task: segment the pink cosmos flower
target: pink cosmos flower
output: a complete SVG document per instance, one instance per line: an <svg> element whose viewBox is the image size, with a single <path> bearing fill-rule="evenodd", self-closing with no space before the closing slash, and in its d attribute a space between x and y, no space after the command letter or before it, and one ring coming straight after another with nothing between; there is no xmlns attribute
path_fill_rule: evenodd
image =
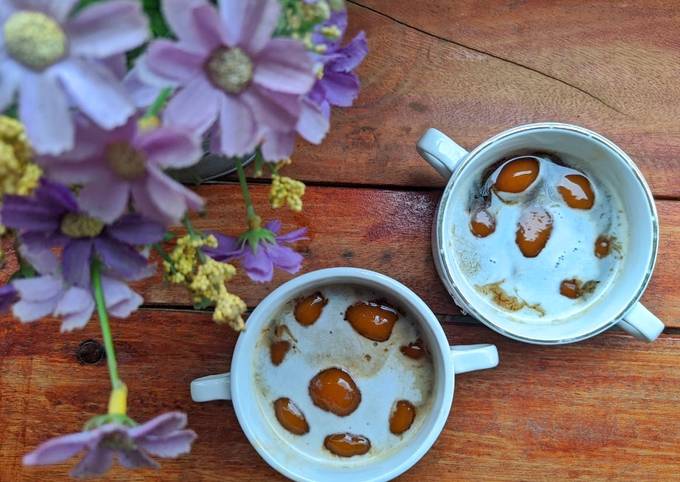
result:
<svg viewBox="0 0 680 482"><path fill-rule="evenodd" d="M298 123L302 111L301 96L310 90L315 80L313 62L300 41L286 38L272 38L281 10L277 0L219 0L219 12L205 0L164 0L162 5L165 17L180 41L156 40L151 44L140 67L140 74L148 82L179 87L178 92L168 103L164 116L165 121L202 134L215 125L218 137L217 144L221 153L230 156L241 156L253 151L261 141L266 158L276 158L293 149L287 137L282 142L277 133L287 133Z"/></svg>
<svg viewBox="0 0 680 482"><path fill-rule="evenodd" d="M202 153L200 143L196 138L173 127L163 126L148 131L139 127L137 117L133 116L121 127L108 131L99 128L82 118L76 119L76 149L61 156L43 156L38 159L50 178L68 184L82 184L78 199L79 206L89 214L107 223L111 223L127 211L129 199L133 200L136 210L149 218L168 224L179 221L188 209L201 210L204 203L202 198L164 173L164 169L188 167L198 161Z"/></svg>
<svg viewBox="0 0 680 482"><path fill-rule="evenodd" d="M112 0L89 6L74 16L69 15L78 2L74 0L0 0L0 73L0 110L7 108L13 101L18 90L19 114L34 149L39 153L58 154L72 148L74 140L74 129L71 107L75 106L101 128L110 129L121 125L134 113L134 106L116 76L104 60L123 53L144 43L148 35L148 22L141 9L140 2L132 0Z"/></svg>

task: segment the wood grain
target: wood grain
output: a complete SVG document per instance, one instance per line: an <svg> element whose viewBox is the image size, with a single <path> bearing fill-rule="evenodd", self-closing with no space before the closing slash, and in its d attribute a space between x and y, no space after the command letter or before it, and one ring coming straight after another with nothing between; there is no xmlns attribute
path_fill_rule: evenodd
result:
<svg viewBox="0 0 680 482"><path fill-rule="evenodd" d="M257 186L252 189L258 212L269 217L280 217L286 224L286 230L302 225L309 227L310 240L298 243L305 255L304 271L337 266L357 266L378 271L393 277L406 284L422 297L437 314L454 315L459 313L439 279L434 267L430 245L431 226L439 196L437 191L409 191L320 187L309 188L305 198L305 209L297 215L283 209L272 213L267 206L267 186ZM643 299L647 306L670 326L680 327L680 293L677 289L679 267L677 254L680 250L680 202L657 201L661 222L661 238L659 260L650 286ZM202 228L237 234L233 223L242 220L242 204L238 185L212 185L200 187L199 192L208 199L208 210L206 216L195 223ZM142 283L139 288L147 303L158 304L189 305L191 300L181 287L169 286L158 276ZM233 284L235 292L243 297L249 305L253 306L275 287L293 276L279 272L272 283L257 285L250 283L241 275Z"/></svg>
<svg viewBox="0 0 680 482"><path fill-rule="evenodd" d="M444 325L449 341L457 344L488 342L498 344L502 365L490 371L457 376L456 398L444 432L430 452L402 480L543 480L568 479L607 480L671 480L677 477L677 449L680 444L680 432L673 429L680 397L680 333L666 333L653 344L643 344L620 332L611 332L586 342L564 347L536 347L509 341L479 326ZM128 320L114 322L121 374L130 387L130 414L141 421L167 410L187 410L191 427L200 435L191 455L162 463L162 470L133 472L116 469L105 480L126 481L148 480L169 481L254 481L279 480L254 451L241 431L229 401L195 404L189 400L188 383L195 377L228 370L236 336L225 327L213 324L207 315L187 312L142 310ZM100 337L94 321L82 331L60 336L56 320L23 326L5 317L0 320L0 426L4 427L0 451L0 481L63 480L69 465L30 469L21 467L20 457L48 437L79 429L86 419L105 408L108 380L105 364L79 365L74 354L81 340Z"/></svg>
<svg viewBox="0 0 680 482"><path fill-rule="evenodd" d="M469 150L492 135L520 124L544 121L559 121L577 124L598 131L620 145L639 165L657 196L680 198L680 163L676 155L680 150L680 95L678 50L678 10L672 0L639 3L535 0L527 1L428 1L414 9L413 2L402 0L360 0L364 4L417 28L409 27L359 5L349 5L351 33L365 29L371 51L359 70L363 88L354 108L334 110L331 131L321 147L300 142L289 174L310 181L409 186L442 186L444 181L415 153L415 143L427 127L437 127Z"/></svg>

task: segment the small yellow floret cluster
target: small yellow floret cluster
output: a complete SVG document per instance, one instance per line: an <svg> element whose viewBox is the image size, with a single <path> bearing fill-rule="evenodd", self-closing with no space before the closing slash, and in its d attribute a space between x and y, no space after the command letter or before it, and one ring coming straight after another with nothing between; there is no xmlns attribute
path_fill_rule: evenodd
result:
<svg viewBox="0 0 680 482"><path fill-rule="evenodd" d="M239 297L228 292L225 283L231 280L237 271L232 265L219 262L209 257L200 255L200 247L217 247L217 239L212 235L204 237L186 235L178 239L176 245L169 254L170 261L164 261L163 266L169 280L174 283L186 285L193 295L195 303L208 300L215 304L213 320L218 323L226 323L239 332L245 327L242 315L246 310L246 305Z"/></svg>
<svg viewBox="0 0 680 482"><path fill-rule="evenodd" d="M271 206L276 209L282 207L285 203L292 211L299 212L302 210L302 197L305 191L305 184L292 178L273 174L269 199Z"/></svg>

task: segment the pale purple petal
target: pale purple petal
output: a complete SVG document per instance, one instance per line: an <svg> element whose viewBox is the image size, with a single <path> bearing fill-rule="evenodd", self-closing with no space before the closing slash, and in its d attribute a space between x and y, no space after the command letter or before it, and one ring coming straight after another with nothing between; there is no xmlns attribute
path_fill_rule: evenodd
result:
<svg viewBox="0 0 680 482"><path fill-rule="evenodd" d="M89 6L83 10L74 18L68 21L66 25L66 30L69 37L69 46L72 53L81 56L100 58L125 52L141 45L147 38L149 34L147 18L142 11L140 2L133 0L110 0Z"/></svg>
<svg viewBox="0 0 680 482"><path fill-rule="evenodd" d="M159 437L149 436L137 441L138 446L153 455L165 458L174 458L191 451L191 445L197 437L196 433L191 430L181 430L168 435Z"/></svg>
<svg viewBox="0 0 680 482"><path fill-rule="evenodd" d="M156 166L163 168L177 168L186 167L195 164L200 158L202 154L202 147L197 139L176 129L169 127L160 127L147 133L141 134L135 141L135 147L139 148L147 154L148 160Z"/></svg>
<svg viewBox="0 0 680 482"><path fill-rule="evenodd" d="M94 162L96 156L100 155L102 145L108 142L113 133L125 128L119 128L114 131L106 131L98 127L81 114L74 115L75 137L75 143L74 148L59 156L40 156L37 160L43 166L48 165L53 162L71 162L76 163L81 161Z"/></svg>
<svg viewBox="0 0 680 482"><path fill-rule="evenodd" d="M126 211L130 192L130 188L129 183L117 177L107 170L102 170L99 177L86 185L80 192L79 197L79 203L82 209L92 216L97 218L106 223L111 223L119 217Z"/></svg>
<svg viewBox="0 0 680 482"><path fill-rule="evenodd" d="M203 76L197 76L191 80L176 94L169 100L163 115L163 120L169 125L187 130L193 134L201 135L211 127L217 119L221 93L214 88Z"/></svg>
<svg viewBox="0 0 680 482"><path fill-rule="evenodd" d="M205 0L163 0L162 5L162 11L165 19L170 27L179 39L191 50L199 52L204 52L212 50L215 45L210 39L215 37L212 35L205 36L207 32L200 29L196 22L196 13L197 8L204 9L208 7L208 13L219 22L219 17L213 6L208 4Z"/></svg>
<svg viewBox="0 0 680 482"><path fill-rule="evenodd" d="M249 246L244 251L242 263L244 269L251 280L261 283L271 281L273 277L273 270L274 266L266 251L259 246L255 254Z"/></svg>
<svg viewBox="0 0 680 482"><path fill-rule="evenodd" d="M89 450L89 451L71 472L71 476L80 478L85 477L101 475L109 470L112 464L114 452L110 449L98 445Z"/></svg>
<svg viewBox="0 0 680 482"><path fill-rule="evenodd" d="M93 181L97 181L109 172L108 168L101 163L99 158L87 159L76 162L70 162L56 157L52 157L48 160L45 158L38 160L49 178L58 182L76 184L87 184Z"/></svg>
<svg viewBox="0 0 680 482"><path fill-rule="evenodd" d="M2 221L4 225L18 230L22 232L35 231L51 232L59 229L60 223L58 216L60 212L52 207L41 204L37 202L33 199L15 195L5 195L3 199L3 204L1 209L2 217Z"/></svg>
<svg viewBox="0 0 680 482"><path fill-rule="evenodd" d="M140 306L143 301L142 297L129 288L127 284L113 278L106 276L102 276L102 286L107 309L110 315L119 318L126 318Z"/></svg>
<svg viewBox="0 0 680 482"><path fill-rule="evenodd" d="M270 221L265 222L264 227L276 235L279 233L282 227L282 222L279 220L270 220Z"/></svg>
<svg viewBox="0 0 680 482"><path fill-rule="evenodd" d="M178 430L184 429L187 423L187 416L184 412L174 411L162 414L138 426L129 429L128 433L131 438L136 441L148 436L158 437L162 437L170 435Z"/></svg>
<svg viewBox="0 0 680 482"><path fill-rule="evenodd" d="M62 279L59 276L45 275L31 278L17 279L13 281L13 285L22 300L28 302L37 302L52 301L56 298L60 298L64 288Z"/></svg>
<svg viewBox="0 0 680 482"><path fill-rule="evenodd" d="M313 70L313 61L305 49L304 45L297 40L281 38L277 38L270 41L258 57L253 75L253 82L274 91L295 94L305 94L311 89L316 80L316 76Z"/></svg>
<svg viewBox="0 0 680 482"><path fill-rule="evenodd" d="M15 288L11 284L7 284L0 287L0 313L4 313L8 311L17 300L18 302L18 294Z"/></svg>
<svg viewBox="0 0 680 482"><path fill-rule="evenodd" d="M241 156L249 153L253 151L259 142L257 125L256 120L250 106L237 96L225 95L221 100L220 116L219 120L220 128L220 152L228 156Z"/></svg>
<svg viewBox="0 0 680 482"><path fill-rule="evenodd" d="M218 13L213 5L203 5L191 10L189 14L194 30L198 34L196 40L201 43L201 50L210 52L214 49L227 43L226 33L220 17Z"/></svg>
<svg viewBox="0 0 680 482"><path fill-rule="evenodd" d="M280 13L280 6L277 0L221 0L219 6L222 20L226 28L226 39L229 46L242 46L252 55L257 54L269 41L276 27Z"/></svg>
<svg viewBox="0 0 680 482"><path fill-rule="evenodd" d="M32 466L37 465L43 465L59 463L67 460L94 443L99 439L100 435L97 431L86 431L62 436L51 439L43 443L33 451L23 457L23 464Z"/></svg>
<svg viewBox="0 0 680 482"><path fill-rule="evenodd" d="M134 112L134 106L120 83L110 71L101 65L72 58L59 64L55 71L74 102L86 115L102 128L109 129L123 125Z"/></svg>
<svg viewBox="0 0 680 482"><path fill-rule="evenodd" d="M197 211L203 209L204 201L196 193L177 182L164 173L153 167L149 169L149 178L147 182L147 187L149 195L157 209L164 214L166 220L176 222L184 215L187 209Z"/></svg>
<svg viewBox="0 0 680 482"><path fill-rule="evenodd" d="M40 186L38 190L34 194L36 200L44 205L54 212L58 212L73 211L77 210L77 202L75 197L69 188L64 185L45 179L41 179Z"/></svg>
<svg viewBox="0 0 680 482"><path fill-rule="evenodd" d="M368 52L368 48L365 33L362 31L357 34L346 46L340 49L335 54L331 55L332 59L329 63L329 68L332 70L349 72L355 69L364 59Z"/></svg>
<svg viewBox="0 0 680 482"><path fill-rule="evenodd" d="M281 243L285 242L286 243L290 243L305 239L308 239L306 235L308 230L304 227L276 237L277 242Z"/></svg>
<svg viewBox="0 0 680 482"><path fill-rule="evenodd" d="M358 78L354 73L327 71L324 76L320 81L323 86L327 100L333 105L344 107L348 107L352 105L358 94L360 86Z"/></svg>
<svg viewBox="0 0 680 482"><path fill-rule="evenodd" d="M135 209L140 213L147 218L160 221L166 224L167 220L165 214L156 207L154 202L149 194L147 187L145 183L134 183L131 187L132 197L134 201Z"/></svg>
<svg viewBox="0 0 680 482"><path fill-rule="evenodd" d="M90 319L94 311L95 304L90 291L74 286L67 290L55 308L53 315L59 317L64 317L60 329L61 333L67 332L84 327Z"/></svg>
<svg viewBox="0 0 680 482"><path fill-rule="evenodd" d="M318 145L323 139L328 131L330 124L320 107L315 104L306 98L302 100L301 114L296 126L297 131L305 140Z"/></svg>
<svg viewBox="0 0 680 482"><path fill-rule="evenodd" d="M21 257L27 261L36 269L38 273L45 275L56 273L59 267L59 261L52 251L46 249L40 250L32 250L23 245L19 247Z"/></svg>
<svg viewBox="0 0 680 482"><path fill-rule="evenodd" d="M294 132L280 132L270 131L265 134L264 141L261 146L262 154L265 160L271 162L275 162L287 159L292 155L294 149L295 139Z"/></svg>
<svg viewBox="0 0 680 482"><path fill-rule="evenodd" d="M262 87L253 86L241 94L241 98L247 102L251 108L258 122L272 130L285 132L293 130L299 116L301 108L300 96L275 92Z"/></svg>
<svg viewBox="0 0 680 482"><path fill-rule="evenodd" d="M9 105L13 103L20 80L20 76L18 71L11 61L0 62L0 111L3 111L9 107Z"/></svg>
<svg viewBox="0 0 680 482"><path fill-rule="evenodd" d="M123 79L128 71L127 66L127 59L125 53L121 53L105 57L106 58L97 59L98 62L107 68L119 79Z"/></svg>
<svg viewBox="0 0 680 482"><path fill-rule="evenodd" d="M143 245L152 244L161 241L165 233L165 228L159 223L147 219L136 213L126 215L108 227L107 228L107 234L112 237L124 243L132 245Z"/></svg>
<svg viewBox="0 0 680 482"><path fill-rule="evenodd" d="M236 237L228 236L218 233L211 233L217 240L218 244L216 248L203 247L203 252L218 261L228 261L239 257L243 255L245 249L250 249L244 246Z"/></svg>
<svg viewBox="0 0 680 482"><path fill-rule="evenodd" d="M13 316L21 322L24 323L32 322L49 315L53 312L55 306L59 299L57 298L51 300L31 302L22 300L15 303L12 308Z"/></svg>
<svg viewBox="0 0 680 482"><path fill-rule="evenodd" d="M109 269L114 273L124 278L133 277L146 268L147 260L139 252L128 245L104 236L94 239L95 250L105 265Z"/></svg>
<svg viewBox="0 0 680 482"><path fill-rule="evenodd" d="M145 59L143 60L147 69L157 76L176 82L186 83L193 78L199 75L204 75L202 68L204 57L190 50L185 46L165 39L160 39L153 42L147 50Z"/></svg>
<svg viewBox="0 0 680 482"><path fill-rule="evenodd" d="M123 87L132 100L136 107L141 108L145 108L151 105L157 97L162 89L157 86L145 83L142 79L139 73L139 69L135 66L125 76L123 80Z"/></svg>
<svg viewBox="0 0 680 482"><path fill-rule="evenodd" d="M260 247L265 249L274 266L278 268L293 274L299 271L304 257L289 247L273 244L267 244L265 243Z"/></svg>
<svg viewBox="0 0 680 482"><path fill-rule="evenodd" d="M117 456L119 461L122 466L128 469L143 468L158 468L161 466L140 450L135 449L133 450L118 451Z"/></svg>
<svg viewBox="0 0 680 482"><path fill-rule="evenodd" d="M67 98L55 80L46 75L39 75L27 72L20 81L19 109L19 116L25 126L27 134L32 146L40 154L59 154L73 147L74 141L74 127L69 110Z"/></svg>
<svg viewBox="0 0 680 482"><path fill-rule="evenodd" d="M66 246L63 251L62 258L62 268L64 278L69 282L78 286L85 287L90 285L90 266L93 244L92 239L72 239Z"/></svg>

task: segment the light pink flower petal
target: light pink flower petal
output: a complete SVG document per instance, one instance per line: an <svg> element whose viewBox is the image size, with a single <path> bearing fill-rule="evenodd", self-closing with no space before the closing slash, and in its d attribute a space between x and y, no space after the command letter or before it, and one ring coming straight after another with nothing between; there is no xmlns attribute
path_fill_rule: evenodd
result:
<svg viewBox="0 0 680 482"><path fill-rule="evenodd" d="M197 437L196 433L191 430L181 430L166 436L158 437L146 437L138 442L139 447L153 455L165 458L174 458L191 451L191 445Z"/></svg>
<svg viewBox="0 0 680 482"><path fill-rule="evenodd" d="M261 51L270 39L276 27L280 13L280 6L278 0L221 0L219 6L222 20L226 27L226 39L229 46L237 46L244 47L252 56Z"/></svg>
<svg viewBox="0 0 680 482"><path fill-rule="evenodd" d="M28 137L34 149L40 154L59 154L73 147L74 139L74 128L67 99L57 82L46 75L27 73L21 80L19 102L19 115L26 128Z"/></svg>
<svg viewBox="0 0 680 482"><path fill-rule="evenodd" d="M259 123L274 131L292 131L300 114L301 107L300 96L291 94L286 94L274 92L262 87L253 86L241 94L241 98L249 105Z"/></svg>
<svg viewBox="0 0 680 482"><path fill-rule="evenodd" d="M288 158L293 154L295 139L295 134L292 132L284 132L268 131L264 137L264 141L261 147L263 156L266 161L273 162L277 162Z"/></svg>
<svg viewBox="0 0 680 482"><path fill-rule="evenodd" d="M162 7L162 12L168 24L179 39L190 50L197 52L208 52L217 46L221 39L219 17L214 7L203 0L163 0ZM213 19L205 23L204 19Z"/></svg>
<svg viewBox="0 0 680 482"><path fill-rule="evenodd" d="M65 461L78 453L100 437L97 432L91 431L86 431L66 435L51 439L38 446L35 450L24 456L23 461L23 465L45 465L59 463Z"/></svg>
<svg viewBox="0 0 680 482"><path fill-rule="evenodd" d="M20 79L20 75L18 69L12 61L7 60L0 63L0 111L5 110L14 100L17 89Z"/></svg>
<svg viewBox="0 0 680 482"><path fill-rule="evenodd" d="M329 128L329 121L318 106L308 99L303 99L302 104L301 113L296 126L296 130L303 138L312 143L317 144L321 143Z"/></svg>
<svg viewBox="0 0 680 482"><path fill-rule="evenodd" d="M150 163L161 168L177 168L186 167L195 164L199 160L202 153L202 147L198 139L183 133L176 129L168 127L160 127L138 137L135 142L135 146L145 152Z"/></svg>
<svg viewBox="0 0 680 482"><path fill-rule="evenodd" d="M107 309L111 315L120 318L126 318L142 304L143 298L138 294L129 288L129 286L125 283L107 276L102 276L102 285L105 297Z"/></svg>
<svg viewBox="0 0 680 482"><path fill-rule="evenodd" d="M163 119L168 125L185 129L195 135L201 135L213 125L218 115L218 109L221 93L214 88L203 76L196 76L169 101L164 112Z"/></svg>
<svg viewBox="0 0 680 482"><path fill-rule="evenodd" d="M203 208L204 202L197 194L183 186L158 169L150 166L148 171L149 175L146 185L151 199L157 210L164 214L165 221L176 222L180 220L188 208L196 211Z"/></svg>
<svg viewBox="0 0 680 482"><path fill-rule="evenodd" d="M302 43L296 40L283 38L275 38L270 41L258 57L254 71L253 78L254 82L274 91L295 94L305 94L310 90L317 79L313 69L313 62Z"/></svg>
<svg viewBox="0 0 680 482"><path fill-rule="evenodd" d="M79 193L79 206L89 214L107 223L111 223L121 216L126 210L130 192L130 187L128 182L120 179L108 171L103 170L97 180L86 185Z"/></svg>
<svg viewBox="0 0 680 482"><path fill-rule="evenodd" d="M95 305L93 298L89 291L78 287L73 286L67 290L55 308L53 315L64 318L61 325L60 332L69 332L75 329L83 328L90 319L94 311Z"/></svg>
<svg viewBox="0 0 680 482"><path fill-rule="evenodd" d="M249 105L237 96L225 95L222 100L219 120L220 130L220 151L227 156L241 156L253 152L259 141L257 123L254 115Z"/></svg>
<svg viewBox="0 0 680 482"><path fill-rule="evenodd" d="M74 102L91 120L104 129L110 129L123 125L134 112L134 106L120 83L108 69L100 65L75 59L70 60L60 63L55 71Z"/></svg>
<svg viewBox="0 0 680 482"><path fill-rule="evenodd" d="M149 36L148 21L141 8L141 2L133 0L110 0L91 5L80 12L77 16L66 23L66 30L69 37L69 46L72 54L89 57L100 58L125 52L143 44Z"/></svg>
<svg viewBox="0 0 680 482"><path fill-rule="evenodd" d="M149 47L143 61L148 69L154 74L160 77L165 78L173 82L186 83L198 75L205 75L202 71L202 66L204 59L201 55L191 51L181 44L164 39L160 39L153 42Z"/></svg>

